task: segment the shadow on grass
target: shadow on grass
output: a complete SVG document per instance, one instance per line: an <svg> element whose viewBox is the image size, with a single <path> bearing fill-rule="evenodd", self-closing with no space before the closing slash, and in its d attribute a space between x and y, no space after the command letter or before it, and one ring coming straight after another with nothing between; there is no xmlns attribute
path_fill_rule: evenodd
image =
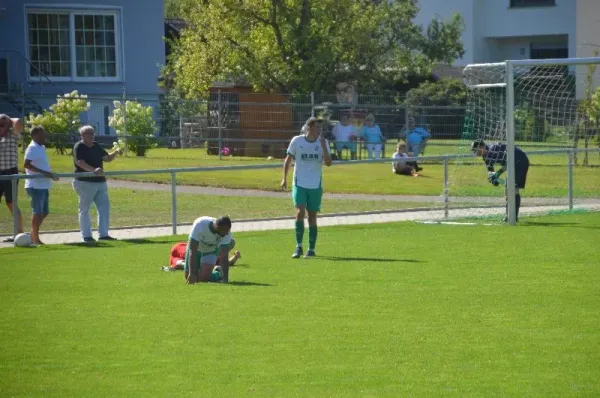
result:
<svg viewBox="0 0 600 398"><path fill-rule="evenodd" d="M263 286L261 287L268 286L272 286L271 284L261 283L246 281L231 281L227 283L227 285L240 286Z"/></svg>
<svg viewBox="0 0 600 398"><path fill-rule="evenodd" d="M357 261L380 262L402 262L417 263L423 261L411 259L401 259L385 258L363 257L356 257L334 256L320 256L317 258L321 259L335 261Z"/></svg>
<svg viewBox="0 0 600 398"><path fill-rule="evenodd" d="M590 225L583 225L579 223L559 222L546 222L524 221L519 222L524 226L533 226L550 227L554 226L559 227L569 227L589 229L600 229L600 226Z"/></svg>

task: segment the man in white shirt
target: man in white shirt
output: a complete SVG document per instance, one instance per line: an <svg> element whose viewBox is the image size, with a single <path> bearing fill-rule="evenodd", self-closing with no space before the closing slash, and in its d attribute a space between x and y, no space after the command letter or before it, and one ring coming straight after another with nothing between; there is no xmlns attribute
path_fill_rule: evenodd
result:
<svg viewBox="0 0 600 398"><path fill-rule="evenodd" d="M193 225L189 236L185 258L184 272L186 283L191 284L198 282L218 281L211 277L219 256L222 273L222 282L228 282L229 266L230 266L228 256L232 242L231 229L231 219L227 216L216 219L216 218L204 216L196 219Z"/></svg>
<svg viewBox="0 0 600 398"><path fill-rule="evenodd" d="M45 143L45 130L40 126L36 126L31 129L31 134L32 140L25 152L24 159L24 166L27 175L42 175L48 178L42 178L26 179L25 186L26 191L31 200L32 212L30 236L31 234L32 243L39 245L43 244L40 239L39 234L40 226L49 213L49 190L52 184L52 180L59 180L51 170L46 152Z"/></svg>
<svg viewBox="0 0 600 398"><path fill-rule="evenodd" d="M308 212L309 233L309 249L304 258L314 257L317 238L317 214L320 210L322 197L322 165L331 166L332 161L327 140L320 133L322 120L312 117L307 120L302 130L303 134L294 137L289 145L284 163L284 172L281 184L282 189L287 188L287 175L293 158L295 162L293 177L294 181L292 192L294 204L297 210L295 223L296 243L296 249L291 258L299 258L303 253L302 243L304 232L304 220L306 212Z"/></svg>

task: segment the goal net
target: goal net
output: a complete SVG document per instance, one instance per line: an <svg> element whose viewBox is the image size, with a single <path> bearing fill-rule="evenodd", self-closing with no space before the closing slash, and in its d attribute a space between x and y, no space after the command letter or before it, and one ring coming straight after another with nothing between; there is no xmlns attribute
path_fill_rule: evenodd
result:
<svg viewBox="0 0 600 398"><path fill-rule="evenodd" d="M451 200L464 203L470 209L465 212L454 212L455 218L473 218L499 222L512 213L511 223L528 215L575 209L598 209L600 185L599 123L588 100L600 82L600 58L583 59L506 61L501 63L468 65L463 72L463 80L468 89L468 100L459 152L465 155L471 154L473 141L480 140L482 148L490 152L497 161L493 166L496 173L504 162L508 170L496 179L496 186L489 182L489 171L482 156L466 157L452 163L449 173L449 189ZM529 168L525 181L522 158L518 150L523 151L529 160ZM522 187L512 190L509 180ZM515 175L510 175L511 167Z"/></svg>

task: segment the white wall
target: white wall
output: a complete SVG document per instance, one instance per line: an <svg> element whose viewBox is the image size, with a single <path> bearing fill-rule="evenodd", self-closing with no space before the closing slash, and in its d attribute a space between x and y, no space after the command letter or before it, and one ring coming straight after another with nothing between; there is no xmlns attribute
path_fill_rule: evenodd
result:
<svg viewBox="0 0 600 398"><path fill-rule="evenodd" d="M577 4L576 13L577 17L576 40L576 52L575 56L579 58L593 57L596 50L600 51L600 0L576 0ZM586 66L581 66L577 68L577 98L583 98L584 92L584 81L587 71ZM598 65L594 81L594 87L600 86L600 65Z"/></svg>
<svg viewBox="0 0 600 398"><path fill-rule="evenodd" d="M422 25L424 29L428 26L432 19L436 16L443 20L448 20L453 12L461 14L465 23L465 29L462 35L462 40L466 51L462 59L457 61L455 65L466 65L473 62L474 56L473 50L474 28L472 21L474 20L474 5L473 0L419 0L420 11L414 20L416 24Z"/></svg>
<svg viewBox="0 0 600 398"><path fill-rule="evenodd" d="M456 61L454 65L461 66L471 63L502 61L508 59L521 59L529 56L529 41L527 36L538 36L535 40L539 42L539 36L547 36L568 35L569 47L569 55L573 57L576 52L576 6L575 2L580 0L556 0L556 6L547 7L509 8L510 0L418 0L421 10L415 19L416 23L425 25L436 15L443 19L447 19L453 11L460 13L463 17L466 26L462 36L465 52L464 58ZM593 3L600 3L600 0L584 0ZM504 39L504 41L494 42L489 39ZM525 48L525 55L521 54L521 48Z"/></svg>

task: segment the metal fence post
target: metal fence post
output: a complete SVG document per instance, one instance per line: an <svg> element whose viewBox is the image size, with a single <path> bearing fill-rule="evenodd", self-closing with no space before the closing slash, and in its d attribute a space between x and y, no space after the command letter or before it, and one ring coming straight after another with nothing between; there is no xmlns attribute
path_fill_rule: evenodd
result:
<svg viewBox="0 0 600 398"><path fill-rule="evenodd" d="M173 170L171 170L171 178L172 212L172 234L175 235L177 234L177 207L176 184L176 172Z"/></svg>
<svg viewBox="0 0 600 398"><path fill-rule="evenodd" d="M218 148L219 158L221 161L222 157L222 128L221 124L222 120L221 114L222 110L221 106L221 90L218 90L218 116L217 114L218 120Z"/></svg>
<svg viewBox="0 0 600 398"><path fill-rule="evenodd" d="M124 122L124 142L125 146L124 153L126 157L128 156L128 152L127 125L127 116L126 95L126 90L124 85L123 87L123 93L122 97L123 107L124 114L123 112Z"/></svg>
<svg viewBox="0 0 600 398"><path fill-rule="evenodd" d="M446 220L449 216L449 160L447 156L444 159L444 217Z"/></svg>
<svg viewBox="0 0 600 398"><path fill-rule="evenodd" d="M311 101L311 117L314 117L315 115L315 97L314 92L312 92L310 93Z"/></svg>
<svg viewBox="0 0 600 398"><path fill-rule="evenodd" d="M573 210L573 160L574 154L572 150L571 149L568 153L568 198L569 210Z"/></svg>
<svg viewBox="0 0 600 398"><path fill-rule="evenodd" d="M18 179L15 178L11 180L13 196L13 240L19 232L19 222L20 210L18 204Z"/></svg>

